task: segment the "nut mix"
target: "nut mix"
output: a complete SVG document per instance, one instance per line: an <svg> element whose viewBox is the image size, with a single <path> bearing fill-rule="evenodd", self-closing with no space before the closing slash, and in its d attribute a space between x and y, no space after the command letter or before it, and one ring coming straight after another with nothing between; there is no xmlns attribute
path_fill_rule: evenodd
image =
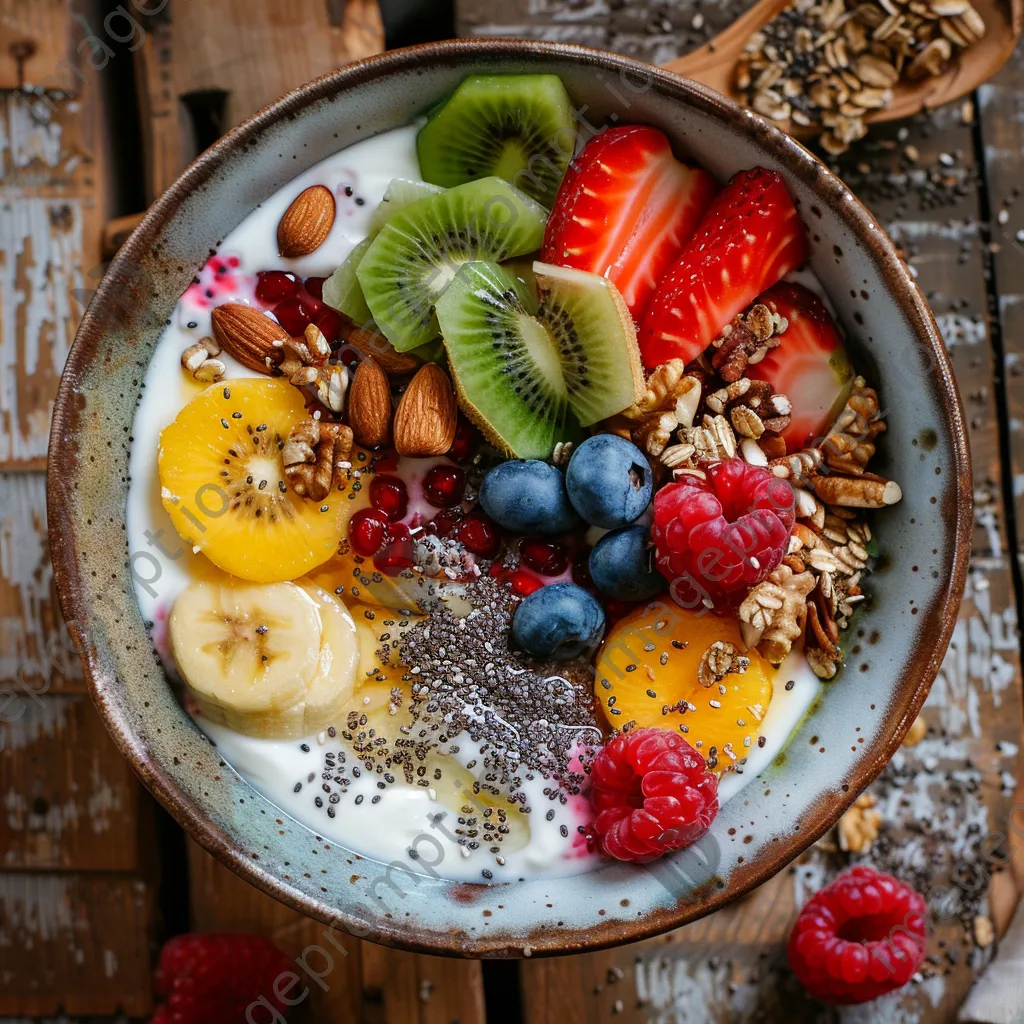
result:
<svg viewBox="0 0 1024 1024"><path fill-rule="evenodd" d="M968 0L880 0L864 3L853 0L798 0L750 38L736 70L736 87L755 111L773 120L803 128L820 128L819 142L828 154L839 155L866 133L865 115L891 105L894 88L902 81L916 82L945 73L956 52L977 43L986 33L985 21Z"/></svg>

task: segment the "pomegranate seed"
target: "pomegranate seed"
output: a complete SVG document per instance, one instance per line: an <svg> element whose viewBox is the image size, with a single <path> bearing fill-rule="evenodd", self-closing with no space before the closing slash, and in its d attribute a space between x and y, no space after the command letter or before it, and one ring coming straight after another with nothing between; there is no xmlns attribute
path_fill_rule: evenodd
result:
<svg viewBox="0 0 1024 1024"><path fill-rule="evenodd" d="M536 540L523 540L520 549L521 559L528 567L543 575L554 576L561 574L569 564L565 546L557 542L547 542Z"/></svg>
<svg viewBox="0 0 1024 1024"><path fill-rule="evenodd" d="M452 508L461 502L465 489L465 473L457 467L443 466L436 466L427 473L424 479L423 485L425 498L430 504L438 508Z"/></svg>
<svg viewBox="0 0 1024 1024"><path fill-rule="evenodd" d="M510 579L513 592L524 597L528 596L544 586L543 581L528 571L522 568L519 568L510 574Z"/></svg>
<svg viewBox="0 0 1024 1024"><path fill-rule="evenodd" d="M580 551L573 560L572 571L572 579L579 586L585 589L594 590L594 584L589 569L589 560L591 549L588 547Z"/></svg>
<svg viewBox="0 0 1024 1024"><path fill-rule="evenodd" d="M343 321L341 317L334 309L325 306L313 316L313 321L324 335L328 343L333 347L340 341L343 327ZM355 352L349 356L349 361L354 358Z"/></svg>
<svg viewBox="0 0 1024 1024"><path fill-rule="evenodd" d="M375 474L371 480L369 492L371 503L375 508L385 513L389 520L393 521L402 519L406 514L408 507L408 493L404 482L396 477L387 475Z"/></svg>
<svg viewBox="0 0 1024 1024"><path fill-rule="evenodd" d="M476 452L480 439L478 431L468 419L460 415L453 443L447 454L453 461L462 462L467 461Z"/></svg>
<svg viewBox="0 0 1024 1024"><path fill-rule="evenodd" d="M318 300L322 300L322 293L323 285L326 279L325 277L310 277L305 279L304 283L305 291Z"/></svg>
<svg viewBox="0 0 1024 1024"><path fill-rule="evenodd" d="M322 303L311 296L301 293L279 303L274 309L274 313L278 320L288 333L294 337L301 337L306 327L311 321L314 315L322 309Z"/></svg>
<svg viewBox="0 0 1024 1024"><path fill-rule="evenodd" d="M374 566L383 573L390 576L396 576L409 569L414 565L414 549L410 531L404 523L392 523L389 527L387 539L383 547L374 558Z"/></svg>
<svg viewBox="0 0 1024 1024"><path fill-rule="evenodd" d="M614 598L607 600L604 604L606 614L609 621L615 621L624 617L636 609L637 603Z"/></svg>
<svg viewBox="0 0 1024 1024"><path fill-rule="evenodd" d="M255 297L265 305L273 306L281 301L294 295L299 290L299 282L295 275L281 271L265 271L257 274L257 283L255 289Z"/></svg>
<svg viewBox="0 0 1024 1024"><path fill-rule="evenodd" d="M379 552L388 538L389 530L389 523L385 514L375 508L364 508L354 514L349 523L349 538L352 548L356 553L365 557L372 557Z"/></svg>
<svg viewBox="0 0 1024 1024"><path fill-rule="evenodd" d="M463 520L462 512L458 509L438 511L426 525L427 532L440 537L449 537Z"/></svg>
<svg viewBox="0 0 1024 1024"><path fill-rule="evenodd" d="M499 552L501 548L501 539L496 526L493 521L481 514L474 514L464 519L458 526L456 535L458 539L468 551L485 558L494 558Z"/></svg>

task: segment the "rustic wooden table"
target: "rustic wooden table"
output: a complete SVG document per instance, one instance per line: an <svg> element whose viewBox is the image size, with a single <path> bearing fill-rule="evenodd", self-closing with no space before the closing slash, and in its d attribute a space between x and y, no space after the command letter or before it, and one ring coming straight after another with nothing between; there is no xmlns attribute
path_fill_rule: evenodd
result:
<svg viewBox="0 0 1024 1024"><path fill-rule="evenodd" d="M44 491L48 423L60 369L118 228L110 219L135 212L167 186L191 156L229 126L302 81L384 46L381 20L374 0L220 0L205 4L135 0L127 18L81 0L0 0L0 695L18 694L18 715L0 723L0 1017L144 1018L152 1011L150 968L161 938L185 929L261 931L295 954L314 940L319 927L239 881L183 836L141 789L94 713L56 610L47 555ZM852 860L827 839L768 884L721 913L661 938L601 953L519 964L446 961L354 942L303 1019L433 1024L727 1021L949 1021L997 946L984 942L987 921L1002 934L1021 890L1020 815L1015 799L1022 714L1019 639L1022 550L1015 523L1024 521L1024 202L1017 204L1024 153L1024 49L994 80L965 102L879 131L840 160L839 171L903 249L939 319L960 383L973 451L977 515L972 565L959 625L925 711L930 730L922 744L902 750L872 790L885 818L868 860L940 895L926 969L903 993L855 1013L835 1014L805 1001L784 969L784 939L803 896ZM586 43L660 62L698 45L748 6L746 2L587 0L460 0L456 24L461 35L516 34Z"/></svg>

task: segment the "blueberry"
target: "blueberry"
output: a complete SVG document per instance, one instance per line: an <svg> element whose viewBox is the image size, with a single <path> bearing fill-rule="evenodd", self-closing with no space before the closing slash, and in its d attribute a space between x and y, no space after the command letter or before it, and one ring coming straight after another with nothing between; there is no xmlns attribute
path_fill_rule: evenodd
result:
<svg viewBox="0 0 1024 1024"><path fill-rule="evenodd" d="M560 470L550 464L536 460L512 460L500 464L489 471L484 478L479 489L479 502L490 517L509 532L525 535L547 534L552 535L568 532L579 525L579 519L568 499L563 476Z"/></svg>
<svg viewBox="0 0 1024 1024"><path fill-rule="evenodd" d="M562 660L569 659L589 651L600 641L604 629L605 617L602 607L590 593L572 582L563 582L540 588L525 599L516 611L512 626L513 637L518 648L535 657Z"/></svg>
<svg viewBox="0 0 1024 1024"><path fill-rule="evenodd" d="M566 472L566 486L571 503L586 522L610 530L633 523L643 512L651 500L653 488L652 470L643 453L629 441L612 434L599 434L585 440L573 453Z"/></svg>
<svg viewBox="0 0 1024 1024"><path fill-rule="evenodd" d="M634 525L610 532L600 539L592 550L589 561L589 570L594 583L604 593L619 600L640 601L653 597L665 588L666 580L654 565L654 550L651 545L648 531L645 527Z"/></svg>

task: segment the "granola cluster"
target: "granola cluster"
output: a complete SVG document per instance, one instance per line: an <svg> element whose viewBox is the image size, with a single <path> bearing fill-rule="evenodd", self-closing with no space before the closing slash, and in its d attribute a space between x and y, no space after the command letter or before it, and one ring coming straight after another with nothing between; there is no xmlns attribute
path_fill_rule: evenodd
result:
<svg viewBox="0 0 1024 1024"><path fill-rule="evenodd" d="M783 435L790 422L791 401L766 382L746 376L747 369L785 341L786 319L757 303L733 321L712 344L709 356L689 365L678 359L661 364L651 373L643 399L604 424L605 428L635 442L665 474L705 476L702 465L738 456L793 484L798 519L784 563L752 591L738 608L744 641L778 666L801 638L812 670L824 680L834 677L842 660L841 633L847 626L855 605L865 599L859 584L869 566L871 533L863 512L896 503L902 497L899 485L867 470L879 435L886 429L875 391L859 376L854 379L846 404L829 433L813 446L789 453Z"/></svg>

